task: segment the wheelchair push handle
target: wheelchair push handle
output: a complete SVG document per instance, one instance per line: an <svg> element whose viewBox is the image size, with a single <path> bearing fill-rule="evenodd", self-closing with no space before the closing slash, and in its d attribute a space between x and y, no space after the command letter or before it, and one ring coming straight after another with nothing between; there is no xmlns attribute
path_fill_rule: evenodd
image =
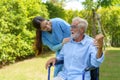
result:
<svg viewBox="0 0 120 80"><path fill-rule="evenodd" d="M50 80L50 71L52 64L51 62L50 65L48 68L48 80ZM62 60L58 61L54 64L56 65L63 64L65 62Z"/></svg>

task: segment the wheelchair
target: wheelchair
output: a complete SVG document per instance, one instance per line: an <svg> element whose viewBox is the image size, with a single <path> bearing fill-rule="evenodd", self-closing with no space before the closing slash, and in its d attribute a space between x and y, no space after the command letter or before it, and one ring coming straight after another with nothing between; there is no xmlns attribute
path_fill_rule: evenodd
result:
<svg viewBox="0 0 120 80"><path fill-rule="evenodd" d="M87 67L83 72L82 76L82 80L86 80L83 78L85 77L85 73L88 71L90 71L91 80L99 80L99 66L98 68L94 67ZM50 71L52 64L50 64L50 66L48 68L48 80L50 80ZM55 65L64 64L63 60L59 61L58 60L55 64Z"/></svg>

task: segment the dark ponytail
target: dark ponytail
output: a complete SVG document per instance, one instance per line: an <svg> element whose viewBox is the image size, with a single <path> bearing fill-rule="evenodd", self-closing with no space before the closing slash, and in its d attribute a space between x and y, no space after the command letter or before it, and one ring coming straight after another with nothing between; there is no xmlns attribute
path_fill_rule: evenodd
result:
<svg viewBox="0 0 120 80"><path fill-rule="evenodd" d="M36 36L34 46L35 52L36 50L36 55L40 55L42 52L42 33L40 25L40 22L44 21L45 19L39 16L38 16L34 18L33 19L32 23L33 21L33 25L36 29Z"/></svg>

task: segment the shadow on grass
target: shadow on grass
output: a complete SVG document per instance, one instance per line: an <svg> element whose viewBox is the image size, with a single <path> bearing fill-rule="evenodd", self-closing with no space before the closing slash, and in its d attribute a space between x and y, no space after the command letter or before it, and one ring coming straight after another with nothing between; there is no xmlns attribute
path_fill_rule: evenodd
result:
<svg viewBox="0 0 120 80"><path fill-rule="evenodd" d="M15 62L10 63L12 62L0 63L0 69L6 66L10 66L8 65L13 64L20 62L31 59L36 58L47 58L53 55L55 55L55 52L50 51L48 52L49 51L44 51L44 53L37 56L33 55L32 55L25 57L17 57L15 61Z"/></svg>
<svg viewBox="0 0 120 80"><path fill-rule="evenodd" d="M44 52L44 53L34 57L38 58L46 58L52 56L50 55L55 55L55 52L50 51L48 52Z"/></svg>

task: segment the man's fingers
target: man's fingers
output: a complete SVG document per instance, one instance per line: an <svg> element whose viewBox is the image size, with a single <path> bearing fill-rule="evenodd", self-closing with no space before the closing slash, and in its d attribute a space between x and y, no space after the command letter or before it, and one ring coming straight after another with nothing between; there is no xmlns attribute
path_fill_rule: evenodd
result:
<svg viewBox="0 0 120 80"><path fill-rule="evenodd" d="M55 66L55 60L52 64L52 66Z"/></svg>
<svg viewBox="0 0 120 80"><path fill-rule="evenodd" d="M103 34L99 34L97 35L96 35L95 39L98 40L103 40L104 36Z"/></svg>
<svg viewBox="0 0 120 80"><path fill-rule="evenodd" d="M50 61L48 61L45 66L45 67L47 70L50 65L50 63L53 63Z"/></svg>
<svg viewBox="0 0 120 80"><path fill-rule="evenodd" d="M46 62L45 68L47 69L49 66L48 62L47 64Z"/></svg>
<svg viewBox="0 0 120 80"><path fill-rule="evenodd" d="M46 70L51 64L51 62L53 66L54 66L56 62L56 58L52 58L48 60L45 66Z"/></svg>

